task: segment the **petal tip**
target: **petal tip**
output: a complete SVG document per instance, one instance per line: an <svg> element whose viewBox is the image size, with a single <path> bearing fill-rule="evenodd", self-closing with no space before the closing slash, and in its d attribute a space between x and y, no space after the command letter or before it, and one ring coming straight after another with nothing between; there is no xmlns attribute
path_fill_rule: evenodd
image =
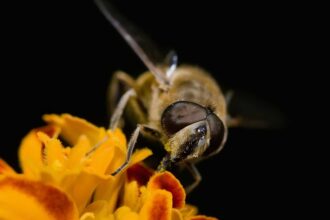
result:
<svg viewBox="0 0 330 220"><path fill-rule="evenodd" d="M172 193L173 197L173 207L176 208L180 208L184 207L185 203L185 199L186 195L183 187L177 178L171 173L167 171L164 172L158 173L157 173L153 176L151 178L148 184L148 188L152 190L153 189L163 189L168 191Z"/></svg>

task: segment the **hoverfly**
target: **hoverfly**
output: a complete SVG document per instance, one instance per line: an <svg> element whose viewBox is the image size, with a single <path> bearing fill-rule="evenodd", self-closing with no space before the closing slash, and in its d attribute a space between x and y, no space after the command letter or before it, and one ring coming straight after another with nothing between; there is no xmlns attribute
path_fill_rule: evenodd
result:
<svg viewBox="0 0 330 220"><path fill-rule="evenodd" d="M111 80L109 101L112 109L112 117L108 128L113 129L118 127L121 119L124 115L124 111L128 111L131 117L137 120L137 125L129 141L126 161L111 175L115 175L127 166L138 138L141 134L149 136L160 141L166 149L167 153L158 166L158 170L162 171L173 165L179 164L187 167L194 178L195 182L187 187L185 191L189 192L195 188L201 180L201 176L195 166L196 162L219 153L225 144L227 137L228 118L226 100L220 87L208 72L195 66L187 65L177 66L177 55L172 51L164 58L160 59L150 55L155 51L149 52L141 40L135 36L141 36L127 20L122 17L107 0L95 0L96 4L107 19L121 35L147 67L149 71L141 75L135 80L129 75L123 72L116 72Z"/></svg>

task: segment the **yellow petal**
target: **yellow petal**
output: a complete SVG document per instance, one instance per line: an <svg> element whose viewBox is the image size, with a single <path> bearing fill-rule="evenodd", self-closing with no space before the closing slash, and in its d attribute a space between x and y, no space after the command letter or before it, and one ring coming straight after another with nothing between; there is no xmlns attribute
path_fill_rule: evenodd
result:
<svg viewBox="0 0 330 220"><path fill-rule="evenodd" d="M132 156L130 163L131 165L132 163L132 165L142 161L148 157L152 155L152 151L151 150L147 148L142 148L144 149L137 149Z"/></svg>
<svg viewBox="0 0 330 220"><path fill-rule="evenodd" d="M124 163L126 156L126 141L125 137L122 132L118 128L114 131L108 131L107 135L108 137L107 141L102 144L92 153L90 157L92 161L89 168L92 170L97 170L104 174L111 174L116 170ZM145 156L149 152L141 152L140 157L141 159L141 155ZM135 154L133 154L133 159Z"/></svg>
<svg viewBox="0 0 330 220"><path fill-rule="evenodd" d="M101 182L97 187L94 193L94 201L100 200L104 200L108 202L108 210L112 212L114 211L116 206L118 202L119 193L120 193L122 189L121 187L124 183L125 179L123 175L119 174L114 177L110 176L108 180L104 181Z"/></svg>
<svg viewBox="0 0 330 220"><path fill-rule="evenodd" d="M73 182L70 186L70 188L64 190L70 195L71 195L76 204L77 207L80 213L85 207L90 200L96 187L102 180L101 178L95 175L84 172L82 172L76 177L75 182Z"/></svg>
<svg viewBox="0 0 330 220"><path fill-rule="evenodd" d="M197 207L190 205L186 204L188 205L186 205L181 209L180 210L181 213L184 219L188 218L189 217L195 216L198 212L198 211Z"/></svg>
<svg viewBox="0 0 330 220"><path fill-rule="evenodd" d="M0 219L30 220L38 219L57 220L59 219L64 220L78 220L78 213L74 204L68 196L56 188L37 181L28 180L21 177L8 177L0 176Z"/></svg>
<svg viewBox="0 0 330 220"><path fill-rule="evenodd" d="M151 178L149 182L148 183L147 187L149 190L162 189L166 190L172 193L173 197L173 207L176 208L180 208L184 207L185 203L185 197L186 197L184 189L180 182L176 178L172 173L166 171L166 172L157 173L153 176Z"/></svg>
<svg viewBox="0 0 330 220"><path fill-rule="evenodd" d="M170 220L172 212L171 213L172 207L172 194L169 192L165 190L157 189L159 190L154 190L148 197L140 212L140 216L142 220L155 220L153 219L162 220Z"/></svg>
<svg viewBox="0 0 330 220"><path fill-rule="evenodd" d="M113 214L107 209L108 206L106 201L98 200L88 205L84 211L84 213L80 219L81 220L113 220L115 219Z"/></svg>
<svg viewBox="0 0 330 220"><path fill-rule="evenodd" d="M6 175L10 174L8 175L12 174L16 174L16 173L13 168L9 165L3 160L0 157L0 175L3 174L8 174Z"/></svg>
<svg viewBox="0 0 330 220"><path fill-rule="evenodd" d="M86 136L82 135L78 140L77 144L74 147L70 148L70 153L68 154L67 165L67 169L71 169L72 170L76 169L80 169L88 163L91 161L88 161L86 157L85 157L91 146L90 147L90 143Z"/></svg>
<svg viewBox="0 0 330 220"><path fill-rule="evenodd" d="M19 158L21 166L22 169L24 174L30 177L34 178L39 177L40 170L43 165L44 155L45 157L43 150L44 147L37 135L38 132L42 132L46 134L50 137L57 137L60 131L59 127L53 125L49 125L49 126L42 127L37 129L35 129L28 133L22 141L19 150Z"/></svg>
<svg viewBox="0 0 330 220"><path fill-rule="evenodd" d="M43 144L45 146L43 154L44 154L44 164L48 166L58 166L53 168L57 169L61 169L65 166L66 156L64 153L64 148L59 140L51 138L44 133L43 132L39 132L38 131L37 136L39 139Z"/></svg>
<svg viewBox="0 0 330 220"><path fill-rule="evenodd" d="M126 183L124 191L123 204L124 205L130 208L135 211L137 211L139 207L139 193L140 195L138 183L135 181L131 181L133 182Z"/></svg>
<svg viewBox="0 0 330 220"><path fill-rule="evenodd" d="M90 198L95 190L94 200L106 200L109 204L109 210L113 210L117 202L117 196L120 190L123 179L118 176L114 177L109 174L108 170L111 164L116 164L116 168L121 164L124 159L124 154L116 145L116 143L113 143L114 139L110 139L106 143L101 145L96 151L92 153L85 166L83 171L76 178L75 182L71 183L72 187L68 191L72 196L76 202L78 207L79 211L83 211L82 210L90 199ZM78 155L82 156L81 160L86 160L85 154L80 152L76 152L76 157L75 161L79 161L79 157ZM83 152L86 148L86 146L80 146L82 140L72 149L72 153L74 153L76 147L82 148ZM98 187L96 190L96 185Z"/></svg>
<svg viewBox="0 0 330 220"><path fill-rule="evenodd" d="M170 220L183 220L183 218L181 212L177 209L172 209L172 219Z"/></svg>
<svg viewBox="0 0 330 220"><path fill-rule="evenodd" d="M72 197L80 213L89 201L96 187L102 179L106 179L103 172L94 171L96 172L89 172L87 168L85 171L84 166L89 163L84 163L85 154L90 145L85 136L81 136L76 146L68 150L64 148L58 139L52 139L40 131L37 135L43 144L45 153L44 166L40 168L40 179L45 182L58 186Z"/></svg>
<svg viewBox="0 0 330 220"><path fill-rule="evenodd" d="M113 145L107 144L102 146L94 152L91 158L92 160L96 159L95 164L101 164L103 161L109 163L107 169L106 173L109 174L113 172L117 169L122 165L124 161L126 156L126 152L123 152L119 147L120 142L116 143L114 141ZM104 200L108 201L110 210L114 210L117 203L118 196L125 179L123 175L124 171L121 172L114 177L110 176L108 180L100 183L95 192L94 197L95 200ZM151 151L148 149L141 149L134 153L132 157L131 164L139 162L144 159L148 156L151 155ZM104 170L105 167L104 164L100 166L93 165L93 170ZM121 145L124 143L121 141ZM92 169L92 165L90 168ZM115 135L118 136L118 134Z"/></svg>
<svg viewBox="0 0 330 220"><path fill-rule="evenodd" d="M54 114L43 115L43 119L47 122L51 124L54 124L58 126L62 129L61 134L62 137L72 145L76 144L78 139L82 134L86 135L91 142L91 146L96 144L104 137L106 133L104 128L99 128L90 123L83 119L76 117L73 116L69 114L62 114L61 116Z"/></svg>
<svg viewBox="0 0 330 220"><path fill-rule="evenodd" d="M96 218L94 214L95 213L87 212L83 214L80 218L80 220L96 220Z"/></svg>
<svg viewBox="0 0 330 220"><path fill-rule="evenodd" d="M106 144L102 144L99 148L94 151L90 157L90 164L87 169L89 172L93 173L97 173L101 175L109 174L114 171L109 171L109 169L114 169L111 167L113 162L117 162L115 163L119 165L119 164L123 163L124 159L124 152L118 149L115 145L108 142Z"/></svg>
<svg viewBox="0 0 330 220"><path fill-rule="evenodd" d="M122 186L124 182L124 177L121 172L114 177L109 174L114 171L123 163L125 156L124 152L116 146L103 145L92 154L91 159L91 164L87 171L91 173L96 173L103 177L108 179L101 182L96 189L94 195L94 200L106 200L108 203L108 209L113 211L117 203L118 196Z"/></svg>
<svg viewBox="0 0 330 220"><path fill-rule="evenodd" d="M109 130L107 131L107 135L108 135L111 142L110 143L117 147L121 149L121 151L125 152L127 151L126 147L127 149L126 137L123 132L119 129L114 129L116 130Z"/></svg>
<svg viewBox="0 0 330 220"><path fill-rule="evenodd" d="M132 211L131 210L129 207L127 207L123 206L125 207L120 207L120 208L116 210L115 215L115 219L118 220L139 220L139 215L136 213Z"/></svg>

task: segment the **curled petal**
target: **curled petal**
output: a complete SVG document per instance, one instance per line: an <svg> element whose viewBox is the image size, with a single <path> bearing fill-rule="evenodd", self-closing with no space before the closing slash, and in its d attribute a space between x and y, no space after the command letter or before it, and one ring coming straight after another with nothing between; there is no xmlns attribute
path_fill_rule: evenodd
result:
<svg viewBox="0 0 330 220"><path fill-rule="evenodd" d="M153 219L162 220L170 220L171 218L172 212L172 194L166 190L158 189L159 190L154 190L148 197L148 198L141 209L140 214L141 219L146 220L155 220Z"/></svg>
<svg viewBox="0 0 330 220"><path fill-rule="evenodd" d="M13 219L18 220L29 219L66 220L78 220L78 212L72 200L64 193L58 189L38 181L34 181L17 177L4 177L0 177L0 219Z"/></svg>
<svg viewBox="0 0 330 220"><path fill-rule="evenodd" d="M23 173L30 177L38 177L40 170L43 165L45 157L44 151L44 147L45 147L39 138L37 134L42 133L50 138L56 138L60 132L60 128L56 126L52 125L48 125L37 129L33 129L32 131L28 133L22 141L19 150L19 157L21 166Z"/></svg>
<svg viewBox="0 0 330 220"><path fill-rule="evenodd" d="M105 136L106 132L104 128L99 128L90 123L83 119L76 117L73 116L69 114L62 114L61 116L53 114L48 114L50 115L45 115L44 114L43 119L50 124L54 124L62 129L61 134L62 137L72 145L74 145L77 141L79 137L83 134L87 136L91 142L92 146L96 144Z"/></svg>
<svg viewBox="0 0 330 220"><path fill-rule="evenodd" d="M185 199L186 195L183 187L179 181L174 175L167 171L165 172L158 173L151 177L151 178L147 186L147 188L151 190L158 189L163 189L168 191L172 193L173 197L173 207L176 208L180 208L184 207L185 203Z"/></svg>
<svg viewBox="0 0 330 220"><path fill-rule="evenodd" d="M64 153L63 147L61 143L58 139L51 138L44 133L42 132L38 132L37 135L38 139L42 142L43 148L43 153L42 151L43 159L43 164L49 166L53 166L57 163L59 169L63 167L66 160L66 156Z"/></svg>

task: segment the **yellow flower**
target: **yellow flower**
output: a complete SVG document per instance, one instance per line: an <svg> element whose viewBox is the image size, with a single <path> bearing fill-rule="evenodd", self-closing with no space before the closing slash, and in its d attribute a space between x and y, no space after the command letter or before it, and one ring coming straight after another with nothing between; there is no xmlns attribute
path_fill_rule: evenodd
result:
<svg viewBox="0 0 330 220"><path fill-rule="evenodd" d="M0 220L52 219L71 220L150 220L154 219L161 220L211 220L215 218L198 215L195 207L185 204L185 192L179 181L169 172L157 173L140 163L153 152L146 148L135 151L128 167L115 176L109 175L122 164L126 156L126 138L119 129L112 131L97 127L82 119L66 114L62 115L45 115L44 120L49 124L44 127L32 130L23 140L19 149L19 157L23 173L17 173L4 161L0 159ZM92 147L100 145L96 150L91 151ZM70 146L64 146L64 142Z"/></svg>

